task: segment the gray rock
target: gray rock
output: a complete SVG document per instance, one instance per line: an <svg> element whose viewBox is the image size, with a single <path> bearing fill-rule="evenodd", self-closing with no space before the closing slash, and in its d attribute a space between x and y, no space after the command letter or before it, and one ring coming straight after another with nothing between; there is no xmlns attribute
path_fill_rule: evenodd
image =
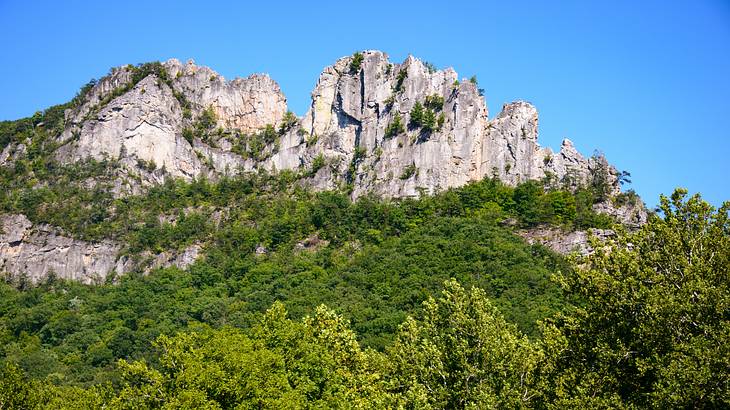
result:
<svg viewBox="0 0 730 410"><path fill-rule="evenodd" d="M40 281L52 273L61 278L76 280L85 283L99 283L104 281L107 275L117 267L117 256L120 246L111 240L94 243L77 240L61 235L53 228L45 225L35 226L23 215L0 215L3 233L0 237L0 270L14 278L24 278L33 283Z"/></svg>
<svg viewBox="0 0 730 410"><path fill-rule="evenodd" d="M202 246L196 243L189 246L180 252L175 252L169 251L158 254L153 257L151 262L144 271L148 274L151 270L159 268L176 267L180 269L185 269L194 263L201 255Z"/></svg>
<svg viewBox="0 0 730 410"><path fill-rule="evenodd" d="M0 236L0 271L8 277L17 281L22 279L32 283L38 283L52 274L59 278L75 280L84 283L104 283L109 275L126 273L139 268L148 273L152 268L175 266L185 270L201 256L202 245L194 244L179 252L166 252L156 255L151 255L151 262L147 265L140 266L138 262L127 256L119 255L122 247L120 243L110 240L91 242L75 239L65 235L59 229L46 225L34 225L24 215L12 214L0 215L0 225L2 229Z"/></svg>
<svg viewBox="0 0 730 410"><path fill-rule="evenodd" d="M559 228L547 226L543 226L527 230L521 230L516 232L521 236L530 244L539 243L549 248L555 252L565 255L576 253L581 256L585 256L590 255L594 251L589 242L589 238L594 237L602 242L607 240L616 236L615 231L608 229L596 229L592 228L586 231L578 230L570 232L565 232Z"/></svg>
<svg viewBox="0 0 730 410"><path fill-rule="evenodd" d="M536 107L521 101L505 105L496 118L489 120L486 104L476 85L468 81L460 81L454 69L434 70L410 55L402 64L391 64L386 54L379 51L365 51L360 69L354 73L350 66L352 57L343 57L322 72L312 94L312 105L297 126L264 150L264 160L244 159L230 151L234 143L223 137L216 148L196 139L192 145L182 137L183 130L209 106L218 114L218 126L248 135L269 124L279 124L286 110L286 100L277 84L266 75L256 75L227 82L211 69L173 60L164 63L173 89L153 76L144 79L129 92L115 99L95 115L83 121L83 116L93 112L92 107L117 87L128 84L130 77L124 68L116 69L90 91L90 101L68 116L72 119L64 135L72 141L60 149L57 156L67 163L88 157L120 157L129 175L120 175L129 185L141 180L142 186L158 183L168 176L190 179L203 175L210 177L263 168L271 171L288 169L308 170L319 155L324 155L328 164L305 183L316 189L330 189L344 183L352 184L354 198L370 192L386 197L416 196L458 186L487 177L497 177L510 184L549 177L576 185L587 182L596 166L607 166L612 191L618 192L617 171L601 160L585 159L567 139L557 154L538 145L538 117ZM424 103L429 96L443 97L444 105L435 108L436 115L442 117L442 126L431 133L414 126L396 136L386 136L386 129L398 114L407 125L415 103ZM193 120L185 119L174 92L184 95L190 103ZM149 170L153 163L158 170ZM119 191L139 191L134 188Z"/></svg>
<svg viewBox="0 0 730 410"><path fill-rule="evenodd" d="M600 203L594 204L592 208L595 212L609 215L613 217L622 224L626 226L630 229L636 229L647 223L648 218L648 214L643 202L640 201L634 204L628 203L618 206L612 203L610 199Z"/></svg>

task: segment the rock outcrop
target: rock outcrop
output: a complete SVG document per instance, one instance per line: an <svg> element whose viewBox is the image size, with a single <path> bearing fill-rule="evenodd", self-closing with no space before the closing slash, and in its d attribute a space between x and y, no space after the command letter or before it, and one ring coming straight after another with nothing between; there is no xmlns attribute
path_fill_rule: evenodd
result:
<svg viewBox="0 0 730 410"><path fill-rule="evenodd" d="M184 269L196 261L202 250L200 244L194 244L179 252L165 252L156 255L146 254L137 261L120 253L123 247L121 243L110 240L91 242L75 239L65 235L56 228L43 224L35 225L22 214L0 214L0 271L15 281L27 281L31 283L37 283L52 275L60 278L95 284L103 283L110 275L127 273L138 268L146 272L152 269L174 266Z"/></svg>
<svg viewBox="0 0 730 410"><path fill-rule="evenodd" d="M523 100L508 104L491 120L482 92L473 81L461 80L453 69L438 70L411 55L401 64L391 63L382 51L364 51L357 57L344 57L323 70L311 94L311 106L301 119L288 114L286 100L277 83L264 74L228 81L207 67L170 60L147 71L130 66L115 68L83 95L84 103L65 113L65 129L56 139L55 158L66 164L86 159L116 159L121 166L115 168L113 193L118 196L144 192L145 188L172 178L192 179L203 176L213 179L223 175L264 169L269 171L294 170L308 176L301 183L319 190L350 186L353 198L372 193L384 197L411 197L459 186L491 176L513 185L532 179L574 187L589 183L595 175L601 175L611 195L619 193L619 173L602 157L586 158L566 139L557 153L538 144L538 114L536 108ZM0 217L6 233L0 236L0 269L14 275L26 274L31 281L37 281L52 271L58 276L86 282L102 281L109 272L127 272L134 264L118 257L121 245L112 241L90 243L70 238L47 226L33 226L21 214ZM614 216L629 226L640 226L647 218L642 205L616 207L607 201L594 209ZM152 266L188 266L201 252L197 244L178 254L146 255ZM561 239L539 239L562 254L576 246L585 253L586 232L575 232ZM0 154L0 165L10 165L27 151L26 145L20 142L8 145ZM203 118L209 118L204 135L197 133Z"/></svg>
<svg viewBox="0 0 730 410"><path fill-rule="evenodd" d="M76 280L85 283L102 283L108 274L116 271L123 272L128 269L122 264L117 264L120 245L112 241L93 243L78 240L59 234L54 228L44 225L35 226L23 215L1 215L0 222L3 232L0 236L0 270L17 279L21 278L35 283L53 274L61 278Z"/></svg>
<svg viewBox="0 0 730 410"><path fill-rule="evenodd" d="M227 81L209 68L172 60L163 64L167 74L165 81L152 74L133 85L129 68L119 68L97 83L86 97L88 101L75 111L67 114L68 127L58 141L63 144L56 157L67 163L86 158L118 158L127 171L128 183L155 184L170 176L189 179L204 175L213 178L219 175L262 168L269 170L311 170L316 160L326 162L306 183L317 189L327 189L351 183L354 198L370 192L387 197L415 196L462 185L486 177L496 177L510 184L532 179L550 178L574 185L585 183L596 168L605 167L612 192L618 192L617 171L601 158L585 159L566 139L558 153L538 145L538 114L534 106L524 101L507 104L494 119L489 119L486 103L475 83L459 79L454 69L437 70L410 55L402 64L390 63L386 54L378 51L365 51L357 68L351 56L342 58L322 72L312 93L312 104L305 115L266 146L259 157L252 158L234 154L233 145L248 143L252 134L269 124L278 127L287 112L286 99L276 83L266 75L258 75ZM222 132L216 141L189 140L183 137L184 130L191 127L206 109L213 109ZM423 106L432 118L432 126L421 126L413 114L415 105ZM102 106L121 86L130 89ZM399 118L403 128L393 131Z"/></svg>
<svg viewBox="0 0 730 410"><path fill-rule="evenodd" d="M586 231L582 230L567 232L555 227L550 227L544 226L526 230L518 230L517 234L524 238L530 244L539 243L562 255L569 255L575 253L581 256L586 256L591 254L595 250L591 247L589 239L593 237L602 242L616 236L615 231L608 229L597 229L591 228Z"/></svg>

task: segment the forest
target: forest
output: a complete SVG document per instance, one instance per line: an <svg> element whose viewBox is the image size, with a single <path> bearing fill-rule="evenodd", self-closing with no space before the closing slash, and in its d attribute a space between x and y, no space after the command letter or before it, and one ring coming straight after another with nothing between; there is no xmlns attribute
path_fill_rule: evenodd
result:
<svg viewBox="0 0 730 410"><path fill-rule="evenodd" d="M647 225L634 232L622 231L615 240L596 245L596 251L586 258L564 258L539 245L529 245L514 233L516 226L551 223L567 227L609 224L580 203L586 192L545 191L533 182L512 188L490 179L432 196L390 202L366 197L352 203L344 192L310 192L275 176L258 176L211 182L165 184L141 197L122 198L115 214L74 230L81 236L109 230L120 232L131 250L181 247L196 241L205 243L206 256L187 270L172 268L126 275L99 285L84 285L51 277L37 285L9 281L1 286L0 328L2 367L0 402L7 408L589 408L721 408L729 405L730 337L730 228L727 203L719 210L680 189L662 203ZM180 210L176 224L161 223L149 216ZM226 223L211 222L212 210L227 209ZM74 218L68 218L68 230L76 229Z"/></svg>
<svg viewBox="0 0 730 410"><path fill-rule="evenodd" d="M54 140L70 102L23 120L0 122L0 144L29 140L26 154L9 167L0 167L0 212L26 215L33 223L54 225L71 237L91 241L110 239L124 243L123 253L132 258L199 245L204 256L186 269L168 267L108 277L105 283L83 284L50 276L38 284L23 277L5 277L0 292L0 409L377 408L448 409L475 408L729 408L730 400L730 202L717 209L681 188L664 198L644 226L631 231L591 207L607 199L617 204L639 200L632 191L608 199L603 179L575 190L551 181L528 181L512 187L490 178L419 198L385 199L367 195L353 201L347 186L319 193L306 187L306 171L261 172L187 181L170 179L137 195L116 196L111 193L119 164L112 158L63 165L53 160ZM594 241L590 256L562 256L539 244L529 245L518 233L545 225L568 231L592 228L613 228L618 235L603 242Z"/></svg>

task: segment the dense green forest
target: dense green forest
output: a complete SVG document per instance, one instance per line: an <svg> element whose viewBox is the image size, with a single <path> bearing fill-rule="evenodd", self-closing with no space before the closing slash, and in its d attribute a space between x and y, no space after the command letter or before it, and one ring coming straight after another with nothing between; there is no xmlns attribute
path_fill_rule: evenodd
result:
<svg viewBox="0 0 730 410"><path fill-rule="evenodd" d="M222 277L170 271L157 272L145 278L126 278L117 286L90 287L56 282L22 292L5 286L3 316L5 359L0 386L0 402L7 408L477 408L724 408L730 406L730 220L730 202L717 211L696 196L689 198L680 189L670 198L662 198L660 212L639 230L602 245L576 269L561 270L554 276L561 289L562 309L541 321L535 337L528 337L502 315L511 308L491 291L459 284L458 280L448 279L411 314L407 315L383 349L368 348L358 341L357 318L348 321L342 304L320 305L298 320L286 311L287 302L275 302L262 314L245 315L246 298L235 295L220 299L232 283ZM78 373L107 365L109 380L67 383L66 372L81 362ZM520 257L539 261L535 254ZM114 355L128 357L112 362ZM303 279L294 273L292 281Z"/></svg>
<svg viewBox="0 0 730 410"><path fill-rule="evenodd" d="M0 287L0 409L177 408L730 408L730 203L717 210L681 189L665 199L644 227L629 233L607 216L593 212L592 205L608 198L605 178L575 191L551 181L529 181L512 188L492 178L416 199L386 200L370 196L351 201L347 185L330 192L314 192L306 187L307 170L249 174L188 182L169 179L139 195L112 195L120 164L113 158L62 165L52 158L65 110L83 102L84 91L73 101L22 120L0 123L0 146L23 141L28 149L9 167L0 167L0 212L25 214L32 222L53 224L71 237L93 241L108 238L124 243L123 253L134 260L199 244L204 256L187 269L140 270L90 286L50 276L37 285L22 277L8 277ZM527 245L516 230L548 225L563 229L614 228L619 236L595 245L595 253L585 258L559 256L541 245ZM638 200L631 192L609 199L619 203ZM139 76L158 66L138 66Z"/></svg>

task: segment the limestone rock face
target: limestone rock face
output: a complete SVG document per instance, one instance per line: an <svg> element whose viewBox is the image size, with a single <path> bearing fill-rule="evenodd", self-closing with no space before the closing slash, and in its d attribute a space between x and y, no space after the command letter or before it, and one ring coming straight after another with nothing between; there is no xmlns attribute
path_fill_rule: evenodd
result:
<svg viewBox="0 0 730 410"><path fill-rule="evenodd" d="M269 124L278 124L288 109L286 100L278 85L267 75L254 74L246 78L238 78L228 82L221 76L209 68L197 66L191 61L183 65L178 60L170 59L164 65L172 79L176 90L182 92L191 103L193 115L199 114L208 107L212 107L217 114L219 126L230 129L238 129L245 133L253 132Z"/></svg>
<svg viewBox="0 0 730 410"><path fill-rule="evenodd" d="M641 202L633 204L629 203L618 206L612 204L610 200L592 205L595 212L609 215L613 217L618 221L630 229L636 229L647 223L648 214L646 209Z"/></svg>
<svg viewBox="0 0 730 410"><path fill-rule="evenodd" d="M71 162L91 157L95 159L112 158L126 159L131 158L144 161L146 168L164 168L171 176L191 178L200 174L202 166L189 143L181 136L182 122L181 108L169 87L154 76L149 76L141 81L130 91L112 101L93 118L84 122L78 138L60 149L58 153L62 159ZM132 165L138 164L133 160Z"/></svg>
<svg viewBox="0 0 730 410"><path fill-rule="evenodd" d="M377 51L364 51L361 66L356 71L351 67L352 57L344 57L323 71L312 94L312 103L297 133L317 142L304 147L304 138L283 138L280 150L264 166L269 169L308 168L317 155L322 154L331 166L312 177L312 186L324 189L333 186L333 179L352 184L354 198L370 192L387 197L415 196L462 185L486 177L497 177L509 184L550 176L556 182L567 182L575 186L587 182L594 167L605 166L611 191L618 192L617 171L599 158L586 159L577 152L568 139L557 154L538 145L538 113L533 105L521 101L505 105L496 118L489 120L486 104L476 85L468 81L459 81L454 69L436 70L410 55L402 64L391 64L384 53ZM412 115L415 104L426 105L434 96L444 103L429 108L438 119L438 126L431 132L413 124ZM395 121L398 116L405 128L403 132L386 134L387 127Z"/></svg>
<svg viewBox="0 0 730 410"><path fill-rule="evenodd" d="M89 284L103 283L109 275L126 273L138 269L148 273L151 269L175 266L181 268L186 268L198 259L202 249L200 245L194 244L180 252L165 252L155 255L147 255L150 262L142 261L142 265L125 256L121 256L122 244L112 240L104 240L100 242L91 242L75 239L65 235L57 229L48 225L35 225L23 215L15 214L0 215L0 272L16 280L24 279L32 283L38 283L52 274L59 278L69 279Z"/></svg>
<svg viewBox="0 0 730 410"><path fill-rule="evenodd" d="M591 254L594 250L589 242L589 238L593 237L602 242L607 240L616 236L615 231L608 229L599 229L591 228L586 231L580 230L569 232L563 232L561 229L553 227L538 227L531 229L516 232L525 239L530 244L538 243L543 245L558 253L565 255L576 253L581 256L586 256Z"/></svg>
<svg viewBox="0 0 730 410"><path fill-rule="evenodd" d="M117 268L117 256L120 246L112 241L105 241L94 243L77 240L58 234L53 228L43 225L35 227L24 215L1 215L0 220L4 233L0 237L0 269L15 278L24 277L31 282L35 283L46 277L52 272L59 277L86 283L102 283L109 272L114 272ZM120 270L126 269L122 264Z"/></svg>
<svg viewBox="0 0 730 410"><path fill-rule="evenodd" d="M120 172L121 180L132 173L143 186L163 182L166 177L190 179L204 175L214 177L246 168L253 169L253 164L246 165L244 159L230 152L230 144L225 148L202 143L198 138L191 142L183 137L184 128L192 128L203 111L209 107L217 114L217 126L226 129L234 129L244 134L254 132L269 124L278 124L286 112L286 101L277 84L266 75L256 75L228 82L207 67L199 67L191 63L183 65L178 60L170 60L163 64L170 82L163 81L152 74L141 80L128 91L108 101L120 87L128 87L132 80L129 68L123 67L112 70L111 74L97 83L87 95L87 102L74 111L67 112L67 128L58 140L63 145L56 153L56 158L68 163L88 158L101 159L118 159L127 172ZM182 98L189 103L189 107L181 107ZM123 192L138 192L137 186Z"/></svg>
<svg viewBox="0 0 730 410"><path fill-rule="evenodd" d="M487 177L497 177L509 184L546 177L571 185L585 183L596 168L605 166L611 190L618 193L617 171L601 158L584 159L567 139L558 153L538 145L538 114L534 106L524 101L507 104L494 119L489 120L486 103L475 83L459 79L454 69L437 70L410 55L402 64L392 64L384 52L364 50L361 64L354 68L352 56L344 57L323 70L312 93L312 103L306 114L262 151L258 159L244 158L232 151L236 142L246 144L250 135L270 124L278 127L287 111L286 99L276 83L265 74L227 81L209 68L172 59L163 64L168 76L165 81L151 75L136 84L128 91L99 108L120 87L130 87L132 79L128 68L115 69L89 92L88 101L75 111L67 113L68 127L59 140L65 143L58 151L57 157L69 163L85 158L118 158L127 171L122 177L133 175L144 185L159 183L167 177L193 178L203 175L214 178L220 175L263 168L271 171L287 169L309 171L316 161L325 163L305 183L316 189L329 189L349 183L354 198L371 192L384 197L416 196L458 186ZM186 140L183 135L209 106L217 115L217 126L228 133L216 141ZM419 104L431 115L431 127L423 127L414 116L414 107ZM399 118L403 128L395 130ZM127 192L138 192L133 185Z"/></svg>

